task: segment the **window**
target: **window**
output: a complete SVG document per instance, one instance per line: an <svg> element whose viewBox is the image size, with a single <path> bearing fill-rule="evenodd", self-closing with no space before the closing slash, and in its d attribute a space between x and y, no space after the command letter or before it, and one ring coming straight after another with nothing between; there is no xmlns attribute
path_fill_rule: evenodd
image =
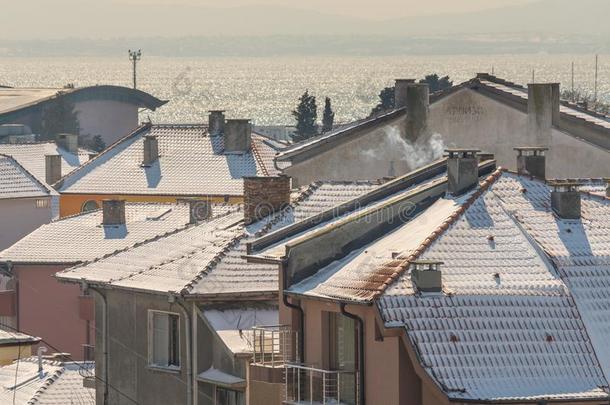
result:
<svg viewBox="0 0 610 405"><path fill-rule="evenodd" d="M244 405L244 397L243 392L231 390L220 387L216 387L216 398L215 405Z"/></svg>
<svg viewBox="0 0 610 405"><path fill-rule="evenodd" d="M49 203L49 199L44 198L42 199L37 199L35 200L35 204L36 208L41 208L39 209L45 208L49 208L50 204Z"/></svg>
<svg viewBox="0 0 610 405"><path fill-rule="evenodd" d="M180 366L180 356L179 315L171 313L155 311L149 311L149 365L156 367L178 369Z"/></svg>
<svg viewBox="0 0 610 405"><path fill-rule="evenodd" d="M356 371L358 367L357 351L358 343L356 322L352 319L345 316L339 313L331 312L328 317L329 323L329 352L331 369L348 372L348 374L343 374L338 388L340 394L341 402L350 405L356 404Z"/></svg>
<svg viewBox="0 0 610 405"><path fill-rule="evenodd" d="M88 200L82 205L81 212L83 213L93 211L99 209L99 205L96 201L92 200Z"/></svg>

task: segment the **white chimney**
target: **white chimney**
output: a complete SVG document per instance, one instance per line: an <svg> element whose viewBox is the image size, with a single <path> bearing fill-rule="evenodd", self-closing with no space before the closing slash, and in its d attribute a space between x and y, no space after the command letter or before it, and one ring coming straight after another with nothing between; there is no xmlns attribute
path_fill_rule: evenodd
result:
<svg viewBox="0 0 610 405"><path fill-rule="evenodd" d="M78 154L78 134L70 134L64 133L56 135L56 144L61 148L73 154Z"/></svg>
<svg viewBox="0 0 610 405"><path fill-rule="evenodd" d="M210 136L216 136L224 134L225 120L224 110L210 110L208 120L208 132Z"/></svg>
<svg viewBox="0 0 610 405"><path fill-rule="evenodd" d="M441 266L444 262L435 261L421 260L419 261L415 261L411 263L411 279L418 291L425 292L434 292L438 293L442 292L442 277Z"/></svg>
<svg viewBox="0 0 610 405"><path fill-rule="evenodd" d="M527 175L539 178L540 179L545 179L546 158L545 154L548 148L542 147L518 147L513 149L518 152L517 161L517 173L521 175Z"/></svg>
<svg viewBox="0 0 610 405"><path fill-rule="evenodd" d="M406 130L405 134L407 139L414 142L421 137L426 135L428 127L429 105L429 86L425 83L408 83L406 86Z"/></svg>
<svg viewBox="0 0 610 405"><path fill-rule="evenodd" d="M407 106L407 87L411 84L415 83L415 79L396 79L394 89L395 108L403 108Z"/></svg>
<svg viewBox="0 0 610 405"><path fill-rule="evenodd" d="M478 184L478 158L477 153L480 151L476 149L446 149L448 159L447 163L448 193L455 196L462 194Z"/></svg>
<svg viewBox="0 0 610 405"><path fill-rule="evenodd" d="M45 155L45 180L47 184L51 185L57 182L62 176L62 155Z"/></svg>
<svg viewBox="0 0 610 405"><path fill-rule="evenodd" d="M224 152L227 154L240 154L247 153L251 147L251 124L249 119L228 119L225 124L224 133Z"/></svg>
<svg viewBox="0 0 610 405"><path fill-rule="evenodd" d="M577 181L565 180L555 180L547 182L554 189L551 193L551 205L552 209L559 218L566 219L579 219L581 216L581 196L578 188L581 184Z"/></svg>
<svg viewBox="0 0 610 405"><path fill-rule="evenodd" d="M143 141L143 155L142 166L146 167L150 166L157 161L159 156L158 145L158 141L155 135L145 135Z"/></svg>
<svg viewBox="0 0 610 405"><path fill-rule="evenodd" d="M102 201L103 220L102 224L106 226L126 225L125 204L125 200L115 200L107 199Z"/></svg>
<svg viewBox="0 0 610 405"><path fill-rule="evenodd" d="M536 83L528 85L528 134L529 142L536 145L549 146L551 138L552 126L558 123L560 114L560 89L558 83Z"/></svg>

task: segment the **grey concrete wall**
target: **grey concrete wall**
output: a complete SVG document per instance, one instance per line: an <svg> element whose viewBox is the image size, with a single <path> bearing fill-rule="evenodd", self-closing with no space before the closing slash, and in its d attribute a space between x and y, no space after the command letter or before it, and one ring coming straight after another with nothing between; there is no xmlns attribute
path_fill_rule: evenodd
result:
<svg viewBox="0 0 610 405"><path fill-rule="evenodd" d="M138 109L135 105L118 101L108 100L89 100L85 101L80 101L75 104L75 109L78 114L81 135L101 135L107 146L124 136L130 133L137 127L139 122L138 115Z"/></svg>
<svg viewBox="0 0 610 405"><path fill-rule="evenodd" d="M51 197L44 197L49 200L49 208L36 208L36 198L8 199L0 199L0 251L7 248L42 225L50 222L52 218L52 214Z"/></svg>

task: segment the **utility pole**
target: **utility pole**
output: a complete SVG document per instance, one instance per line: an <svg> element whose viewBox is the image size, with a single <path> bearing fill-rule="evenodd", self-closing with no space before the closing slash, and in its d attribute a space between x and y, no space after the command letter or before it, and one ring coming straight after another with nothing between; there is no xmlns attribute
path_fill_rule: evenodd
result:
<svg viewBox="0 0 610 405"><path fill-rule="evenodd" d="M140 49L136 51L129 50L129 58L133 63L133 88L136 89L137 87L137 63L141 58L142 53Z"/></svg>
<svg viewBox="0 0 610 405"><path fill-rule="evenodd" d="M595 58L595 72L594 91L594 102L597 102L598 88L598 56L596 53Z"/></svg>
<svg viewBox="0 0 610 405"><path fill-rule="evenodd" d="M576 101L575 100L574 85L574 62L572 62L571 67L571 94L572 102Z"/></svg>
<svg viewBox="0 0 610 405"><path fill-rule="evenodd" d="M535 83L535 69L532 69L532 83Z"/></svg>

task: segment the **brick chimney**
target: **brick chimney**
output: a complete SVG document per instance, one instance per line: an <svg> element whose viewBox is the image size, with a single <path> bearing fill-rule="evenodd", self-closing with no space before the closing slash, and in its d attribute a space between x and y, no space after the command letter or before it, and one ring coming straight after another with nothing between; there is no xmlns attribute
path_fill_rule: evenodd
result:
<svg viewBox="0 0 610 405"><path fill-rule="evenodd" d="M210 110L208 120L208 132L210 136L216 136L224 134L225 123L225 119L224 110Z"/></svg>
<svg viewBox="0 0 610 405"><path fill-rule="evenodd" d="M554 180L547 183L554 188L551 194L551 205L552 209L559 218L566 219L579 219L581 216L581 198L579 190L580 183L575 181L567 180Z"/></svg>
<svg viewBox="0 0 610 405"><path fill-rule="evenodd" d="M45 180L47 184L51 185L57 182L62 176L62 159L61 155L45 155Z"/></svg>
<svg viewBox="0 0 610 405"><path fill-rule="evenodd" d="M58 134L56 137L56 144L61 148L71 153L76 154L78 153L78 134L69 134L63 133L65 134Z"/></svg>
<svg viewBox="0 0 610 405"><path fill-rule="evenodd" d="M145 135L143 141L143 155L142 166L147 167L151 166L155 162L157 161L159 156L158 145L158 140L156 136L152 135Z"/></svg>
<svg viewBox="0 0 610 405"><path fill-rule="evenodd" d="M195 199L189 198L191 199L178 199L179 203L187 204L189 207L189 224L195 224L204 221L212 217L213 211L212 205L208 200Z"/></svg>
<svg viewBox="0 0 610 405"><path fill-rule="evenodd" d="M224 133L224 152L228 154L240 154L247 153L251 147L251 124L249 119L228 119L225 124Z"/></svg>
<svg viewBox="0 0 610 405"><path fill-rule="evenodd" d="M122 225L126 224L125 207L125 200L116 200L106 199L102 201L103 220L102 224L105 226Z"/></svg>
<svg viewBox="0 0 610 405"><path fill-rule="evenodd" d="M395 108L403 108L407 106L407 88L409 84L415 83L415 79L396 79L395 82L394 90Z"/></svg>
<svg viewBox="0 0 610 405"><path fill-rule="evenodd" d="M438 293L442 292L442 278L441 265L444 263L437 261L433 261L422 260L418 261L411 262L411 279L418 291L425 292L434 292Z"/></svg>
<svg viewBox="0 0 610 405"><path fill-rule="evenodd" d="M558 123L560 114L560 89L558 83L537 83L528 85L528 135L529 141L533 144L545 146L549 146L551 137L552 125Z"/></svg>
<svg viewBox="0 0 610 405"><path fill-rule="evenodd" d="M476 149L446 149L448 159L447 162L448 189L448 193L455 196L462 194L478 184L478 158L477 153L480 151Z"/></svg>
<svg viewBox="0 0 610 405"><path fill-rule="evenodd" d="M275 177L244 177L244 218L247 225L257 221L282 209L290 204L291 179L289 176L282 175Z"/></svg>
<svg viewBox="0 0 610 405"><path fill-rule="evenodd" d="M408 83L406 86L406 127L405 134L407 139L413 142L426 134L428 127L429 105L429 86L425 83Z"/></svg>
<svg viewBox="0 0 610 405"><path fill-rule="evenodd" d="M517 172L521 175L527 175L543 179L545 179L545 174L546 158L545 154L548 148L542 147L518 147L513 149L518 152L517 161Z"/></svg>

